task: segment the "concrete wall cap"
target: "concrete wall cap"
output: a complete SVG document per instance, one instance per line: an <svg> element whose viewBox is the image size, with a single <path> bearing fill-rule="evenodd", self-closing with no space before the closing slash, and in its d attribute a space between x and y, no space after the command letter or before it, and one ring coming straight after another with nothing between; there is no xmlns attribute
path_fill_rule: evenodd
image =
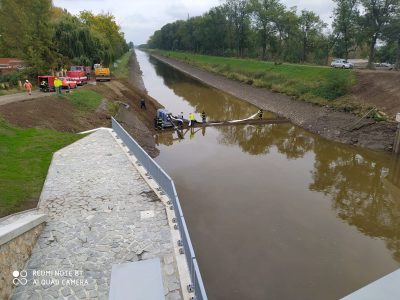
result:
<svg viewBox="0 0 400 300"><path fill-rule="evenodd" d="M9 224L4 225L0 227L0 246L19 236L46 221L46 214L32 214L30 215L24 216Z"/></svg>

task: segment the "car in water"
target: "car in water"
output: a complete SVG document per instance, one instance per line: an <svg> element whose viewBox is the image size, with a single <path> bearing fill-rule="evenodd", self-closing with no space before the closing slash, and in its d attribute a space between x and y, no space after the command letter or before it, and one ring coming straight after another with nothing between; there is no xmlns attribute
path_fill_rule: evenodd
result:
<svg viewBox="0 0 400 300"><path fill-rule="evenodd" d="M331 67L336 68L348 69L352 69L354 66L353 64L344 59L336 59L332 61L331 66Z"/></svg>

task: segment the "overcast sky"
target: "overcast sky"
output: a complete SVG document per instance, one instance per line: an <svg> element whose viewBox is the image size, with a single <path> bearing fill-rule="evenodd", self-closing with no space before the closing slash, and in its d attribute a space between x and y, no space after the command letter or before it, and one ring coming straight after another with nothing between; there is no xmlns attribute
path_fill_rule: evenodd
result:
<svg viewBox="0 0 400 300"><path fill-rule="evenodd" d="M155 30L159 29L167 23L180 19L186 19L189 13L189 17L201 15L211 8L221 4L221 0L53 0L54 5L65 8L71 13L76 14L83 10L90 10L95 13L106 12L110 12L115 16L118 23L121 26L127 41L133 41L135 45L146 43L149 37ZM333 4L332 0L281 0L288 7L297 6L298 10L305 9L311 10L317 13L325 22L330 23L329 17L332 13L333 8Z"/></svg>

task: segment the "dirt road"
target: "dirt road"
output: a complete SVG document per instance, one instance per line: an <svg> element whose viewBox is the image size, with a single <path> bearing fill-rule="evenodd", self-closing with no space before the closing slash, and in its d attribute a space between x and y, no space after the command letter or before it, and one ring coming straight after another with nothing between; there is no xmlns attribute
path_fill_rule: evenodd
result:
<svg viewBox="0 0 400 300"><path fill-rule="evenodd" d="M289 119L295 124L309 131L320 135L328 139L375 150L380 150L391 151L393 146L394 137L396 129L396 124L392 123L382 122L377 123L370 119L359 121L359 117L348 113L338 112L326 107L322 107L290 98L284 94L274 93L266 89L258 88L226 78L192 66L180 61L174 59L152 54L152 56L161 61L204 83L233 95L266 110L273 112Z"/></svg>
<svg viewBox="0 0 400 300"><path fill-rule="evenodd" d="M27 95L27 93L23 92L24 93L19 93L8 95L6 95L0 96L0 105L3 105L11 103L16 102L34 99L41 98L48 96L50 96L54 93L45 93L38 91L34 91L33 90L32 95Z"/></svg>

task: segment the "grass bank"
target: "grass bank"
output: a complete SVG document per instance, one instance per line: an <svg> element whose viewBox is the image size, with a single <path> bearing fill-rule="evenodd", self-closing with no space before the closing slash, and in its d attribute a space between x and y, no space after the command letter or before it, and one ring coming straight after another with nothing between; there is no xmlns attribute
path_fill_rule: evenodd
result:
<svg viewBox="0 0 400 300"><path fill-rule="evenodd" d="M114 65L111 69L112 75L118 78L128 78L129 74L128 63L129 63L129 59L132 54L132 52L131 50L126 53L119 59L115 62L115 67Z"/></svg>
<svg viewBox="0 0 400 300"><path fill-rule="evenodd" d="M81 138L81 135L59 132L47 129L27 128L19 128L11 125L0 119L0 217L25 209L35 207L40 195L44 181L46 177L53 153L71 143Z"/></svg>
<svg viewBox="0 0 400 300"><path fill-rule="evenodd" d="M91 90L83 89L79 89L69 93L62 94L62 97L64 97L70 101L70 102L77 110L85 112L88 111L93 111L97 109L101 103L103 96L96 92ZM59 95L54 95L57 96Z"/></svg>
<svg viewBox="0 0 400 300"><path fill-rule="evenodd" d="M300 100L322 106L329 106L337 110L342 111L352 112L356 114L361 114L371 108L356 101L351 97L348 94L352 86L356 85L356 76L352 70L334 69L327 67L308 65L289 64L287 63L279 64L251 59L245 59L221 57L195 54L186 52L163 51L157 50L150 50L159 54L177 59L214 73L220 74L226 77L258 87L266 88L274 92L279 92Z"/></svg>

